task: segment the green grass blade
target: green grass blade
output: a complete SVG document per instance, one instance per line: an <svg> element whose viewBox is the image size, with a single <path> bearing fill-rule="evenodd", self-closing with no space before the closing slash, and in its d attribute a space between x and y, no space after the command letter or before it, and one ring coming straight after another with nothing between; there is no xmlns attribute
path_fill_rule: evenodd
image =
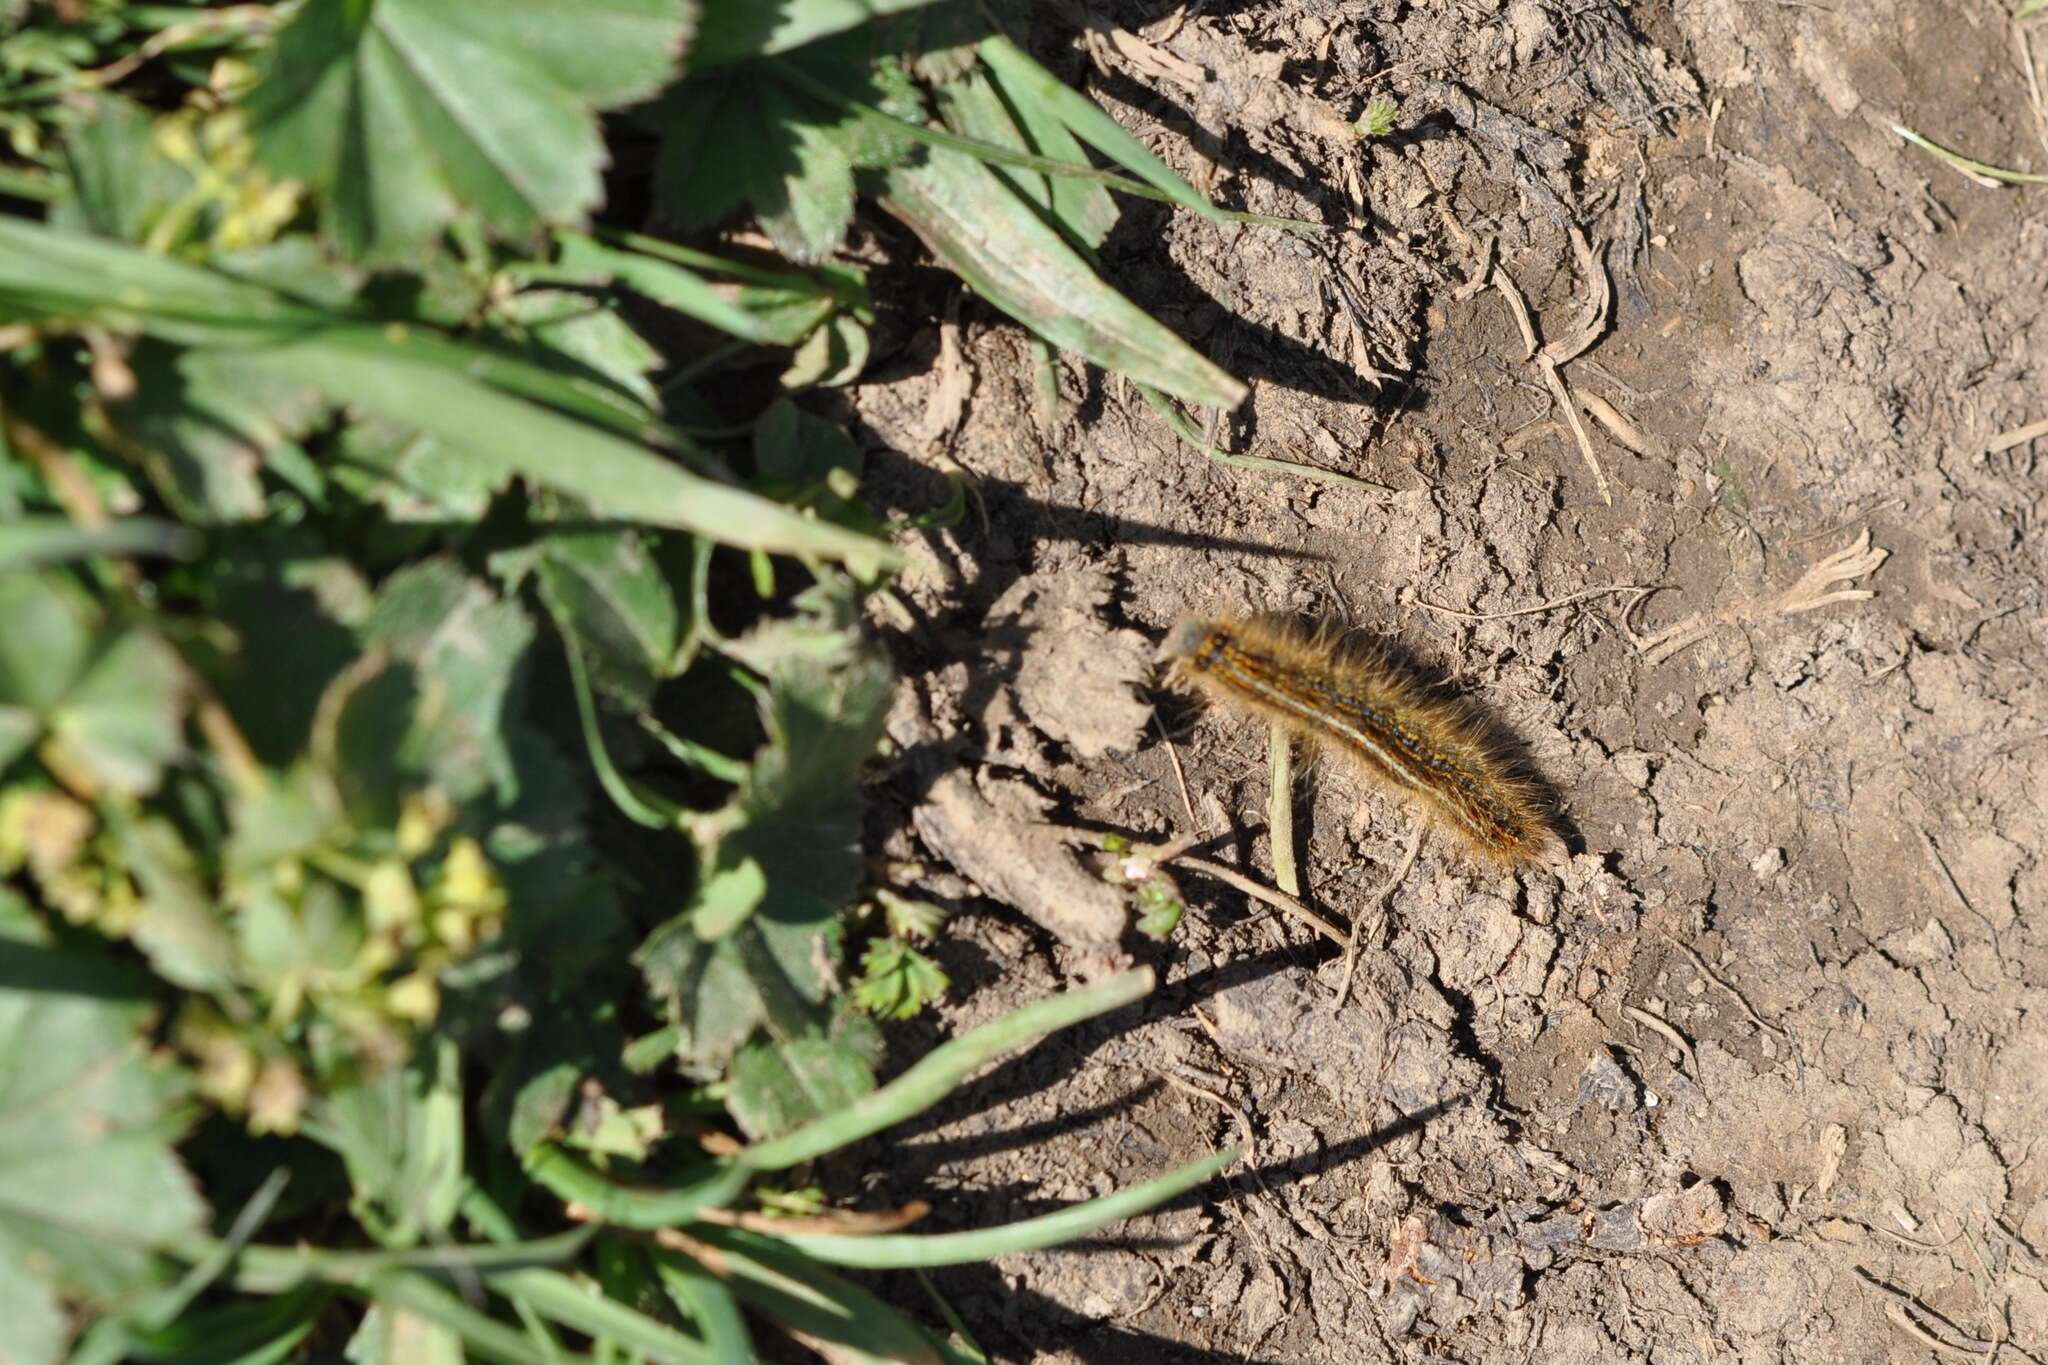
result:
<svg viewBox="0 0 2048 1365"><path fill-rule="evenodd" d="M1944 161L1982 184L1992 182L1986 187L1997 188L1998 183L2017 184L2048 184L2048 175L2016 171L1970 158L1943 146L1904 126L1892 125L1892 131L1901 138Z"/></svg>
<svg viewBox="0 0 2048 1365"><path fill-rule="evenodd" d="M507 1244L426 1247L406 1250L336 1252L316 1248L244 1247L233 1259L233 1284L243 1292L275 1294L314 1280L358 1288L385 1272L434 1271L481 1275L572 1261L590 1240L594 1229L582 1227L548 1237ZM187 1252L196 1261L209 1253L215 1244L199 1244Z"/></svg>
<svg viewBox="0 0 2048 1365"><path fill-rule="evenodd" d="M331 397L434 436L466 457L582 499L596 515L691 531L737 547L842 560L864 577L899 562L897 552L880 542L797 512L752 493L693 473L626 440L475 381L451 363L441 347L420 348L410 335L381 333L377 349L369 349L362 329L349 329L243 355L247 369L317 386Z"/></svg>
<svg viewBox="0 0 2048 1365"><path fill-rule="evenodd" d="M127 245L0 214L0 319L90 321L122 332L145 331L172 340L201 343L246 343L278 338L331 321L327 315L263 288L187 262L149 254Z"/></svg>
<svg viewBox="0 0 2048 1365"><path fill-rule="evenodd" d="M781 1137L758 1143L742 1151L735 1160L754 1170L781 1169L821 1156L908 1118L940 1100L978 1068L997 1057L1059 1029L1128 1004L1148 994L1155 985L1154 973L1147 968L1120 974L1090 986L1041 999L935 1049L894 1080L840 1110Z"/></svg>
<svg viewBox="0 0 2048 1365"><path fill-rule="evenodd" d="M654 793L645 791L619 772L604 744L600 720L581 645L571 626L559 617L555 619L566 655L580 723L587 751L601 788L623 814L644 827L658 829L675 827L682 808Z"/></svg>
<svg viewBox="0 0 2048 1365"><path fill-rule="evenodd" d="M801 91L832 106L854 112L912 140L934 147L959 152L989 164L1011 166L1051 175L1096 182L1122 193L1161 202L1174 202L1174 196L1144 182L1117 173L1048 156L1018 151L995 143L900 119L872 106L847 97L794 66L777 62L770 68L777 77ZM1211 215L1226 221L1319 233L1327 230L1325 223L1212 208Z"/></svg>
<svg viewBox="0 0 2048 1365"><path fill-rule="evenodd" d="M1234 1148L1227 1148L1153 1180L1054 1213L982 1231L924 1235L898 1234L858 1237L787 1234L778 1239L818 1261L866 1269L934 1267L984 1261L994 1257L1058 1245L1155 1206L1206 1181L1238 1158Z"/></svg>
<svg viewBox="0 0 2048 1365"><path fill-rule="evenodd" d="M731 1290L694 1260L678 1252L657 1251L652 1254L657 1275L679 1311L699 1328L712 1359L723 1365L746 1365L752 1358L752 1343Z"/></svg>
<svg viewBox="0 0 2048 1365"><path fill-rule="evenodd" d="M1073 134L1163 193L1171 202L1214 221L1226 221L1226 215L1093 102L1058 79L1006 37L998 34L985 38L976 50L1012 102L1037 106L1058 121Z"/></svg>
<svg viewBox="0 0 2048 1365"><path fill-rule="evenodd" d="M196 553L201 538L190 530L171 523L140 517L114 520L99 528L85 528L57 516L26 516L0 524L0 571L57 564L100 555L151 555L184 558Z"/></svg>
<svg viewBox="0 0 2048 1365"><path fill-rule="evenodd" d="M634 249L620 249L580 233L558 232L558 268L578 277L602 276L624 285L652 300L720 330L764 346L794 346L832 314L840 302L832 292L804 276L783 276L775 284L747 281L736 284L716 284L670 252L654 253L643 248L652 240L625 235Z"/></svg>
<svg viewBox="0 0 2048 1365"><path fill-rule="evenodd" d="M1149 386L1140 384L1137 389L1147 402L1168 424L1183 441L1216 462L1232 466L1290 475L1334 486L1343 487L1385 496L1394 490L1340 472L1280 459L1231 453L1212 446L1185 414L1168 396Z"/></svg>
<svg viewBox="0 0 2048 1365"><path fill-rule="evenodd" d="M668 1189L638 1189L615 1184L555 1145L544 1143L535 1148L525 1161L527 1175L566 1202L579 1205L590 1219L627 1228L648 1229L677 1226L691 1221L707 1208L724 1207L740 1195L752 1173L745 1167L719 1161L693 1181Z"/></svg>
<svg viewBox="0 0 2048 1365"><path fill-rule="evenodd" d="M1047 340L1112 370L1193 403L1233 408L1247 395L1246 386L1194 351L1184 341L1107 285L1060 235L980 161L960 153L935 149L921 165L890 171L883 206L911 227L940 260L999 308Z"/></svg>
<svg viewBox="0 0 2048 1365"><path fill-rule="evenodd" d="M692 1232L711 1248L706 1261L721 1276L737 1298L769 1320L817 1340L862 1352L883 1361L941 1365L942 1356L928 1337L907 1316L855 1284L766 1237L730 1229L700 1228Z"/></svg>
<svg viewBox="0 0 2048 1365"><path fill-rule="evenodd" d="M705 1344L598 1292L594 1286L553 1270L525 1270L490 1276L486 1282L493 1291L526 1305L548 1319L589 1336L607 1339L616 1347L642 1353L647 1360L680 1365L712 1365L716 1359Z"/></svg>

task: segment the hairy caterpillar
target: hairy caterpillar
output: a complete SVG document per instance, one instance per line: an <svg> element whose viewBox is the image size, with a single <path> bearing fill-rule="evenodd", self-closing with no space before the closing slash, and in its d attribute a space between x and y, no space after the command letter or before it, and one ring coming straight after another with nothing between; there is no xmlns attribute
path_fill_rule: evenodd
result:
<svg viewBox="0 0 2048 1365"><path fill-rule="evenodd" d="M1366 777L1411 797L1476 854L1511 867L1552 859L1561 849L1544 789L1512 759L1505 735L1469 701L1443 695L1382 654L1343 644L1335 634L1278 618L1194 619L1177 626L1163 649L1179 676L1233 705L1276 720L1301 740L1345 758Z"/></svg>

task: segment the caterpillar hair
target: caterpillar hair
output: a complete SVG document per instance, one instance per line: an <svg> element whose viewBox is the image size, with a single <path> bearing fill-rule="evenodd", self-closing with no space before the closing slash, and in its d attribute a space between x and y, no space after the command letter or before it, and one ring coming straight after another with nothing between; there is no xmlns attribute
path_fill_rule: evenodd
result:
<svg viewBox="0 0 2048 1365"><path fill-rule="evenodd" d="M1274 720L1307 745L1341 757L1371 781L1409 797L1478 857L1509 867L1550 860L1562 851L1546 790L1514 756L1516 745L1478 706L1428 685L1382 651L1345 643L1338 634L1279 617L1190 619L1174 629L1163 650L1178 676L1205 692L1245 711Z"/></svg>

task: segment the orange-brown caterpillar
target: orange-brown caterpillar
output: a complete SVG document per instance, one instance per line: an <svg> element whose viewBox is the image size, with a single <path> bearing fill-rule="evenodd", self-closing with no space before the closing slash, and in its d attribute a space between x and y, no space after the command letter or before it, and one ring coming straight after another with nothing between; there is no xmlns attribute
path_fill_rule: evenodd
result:
<svg viewBox="0 0 2048 1365"><path fill-rule="evenodd" d="M1510 758L1500 730L1469 701L1441 694L1380 653L1343 645L1335 634L1269 618L1189 620L1178 626L1163 648L1179 675L1216 697L1277 722L1305 742L1345 757L1367 777L1414 797L1473 852L1511 867L1549 859L1560 847L1544 789Z"/></svg>

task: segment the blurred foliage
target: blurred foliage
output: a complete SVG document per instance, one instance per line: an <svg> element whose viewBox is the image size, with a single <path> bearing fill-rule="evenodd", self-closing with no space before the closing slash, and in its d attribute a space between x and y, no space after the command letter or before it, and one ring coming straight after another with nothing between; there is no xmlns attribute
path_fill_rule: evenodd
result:
<svg viewBox="0 0 2048 1365"><path fill-rule="evenodd" d="M1234 404L1244 389L1103 282L1092 263L1123 190L1218 212L968 5L855 0L301 0L273 5L0 0L0 1058L0 1361L751 1359L748 1312L843 1358L977 1359L830 1268L942 1264L1050 1244L1191 1188L1220 1157L1061 1215L964 1236L837 1237L816 1194L794 1231L786 1172L927 1108L1000 1052L1143 994L1143 972L1040 1003L930 1053L885 1085L881 1026L945 995L933 908L864 884L859 792L875 761L892 678L859 622L906 529L861 505L859 448L806 395L861 373L877 311L847 244L865 213L893 215L974 290L1050 342L1182 403Z"/></svg>

